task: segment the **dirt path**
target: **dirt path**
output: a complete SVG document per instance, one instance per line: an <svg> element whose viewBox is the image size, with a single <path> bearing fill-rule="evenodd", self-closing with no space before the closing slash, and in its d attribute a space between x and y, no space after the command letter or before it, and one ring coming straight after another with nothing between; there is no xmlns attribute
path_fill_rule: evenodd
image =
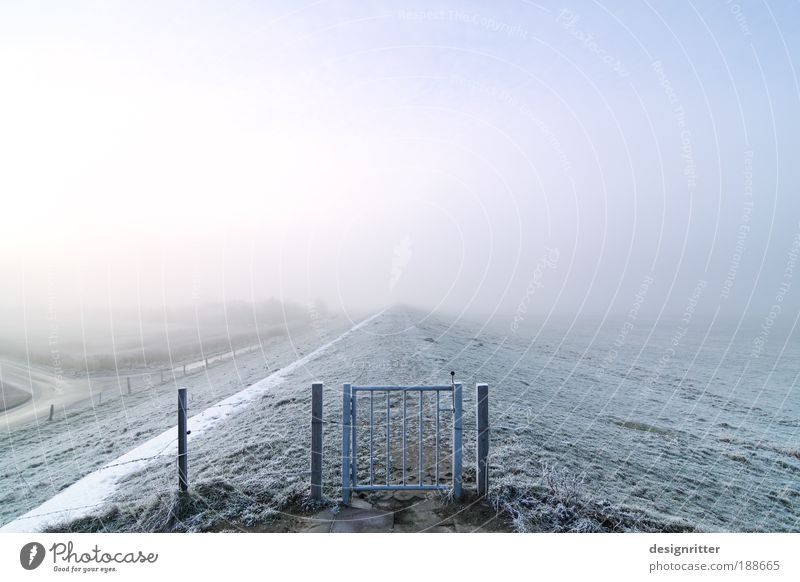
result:
<svg viewBox="0 0 800 582"><path fill-rule="evenodd" d="M0 378L4 385L4 395L10 386L12 398L15 392L23 392L22 401L12 406L7 405L0 419L5 427L9 428L33 421L42 421L48 418L51 403L57 410L61 410L85 399L89 391L88 379L67 378L37 367L24 365L3 359L0 363Z"/></svg>
<svg viewBox="0 0 800 582"><path fill-rule="evenodd" d="M0 383L0 412L4 412L9 411L16 407L21 405L31 399L31 394L4 381Z"/></svg>

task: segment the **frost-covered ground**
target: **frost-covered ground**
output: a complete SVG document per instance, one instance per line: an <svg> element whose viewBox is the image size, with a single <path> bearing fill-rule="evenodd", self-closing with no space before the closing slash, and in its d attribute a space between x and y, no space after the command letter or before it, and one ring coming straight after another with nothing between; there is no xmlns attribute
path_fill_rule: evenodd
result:
<svg viewBox="0 0 800 582"><path fill-rule="evenodd" d="M298 359L321 344L320 335L328 328L332 333L351 326L350 322L331 318L318 321L316 325L295 325L288 336L273 336L264 339L260 348L244 353L238 351L236 357L212 357L208 369L188 366L188 375L184 377L176 370L176 379L166 374L163 384L158 370L145 373L134 370L131 394L127 392L126 376L120 376L109 389L105 381L95 378L94 401L90 398L73 407L58 411L53 422L31 422L22 426L0 424L0 525L38 506L76 481L176 424L176 386L186 386L189 390L190 413L200 412ZM98 397L98 386L104 386L102 401ZM87 498L83 503L91 507L95 501Z"/></svg>
<svg viewBox="0 0 800 582"><path fill-rule="evenodd" d="M629 531L633 530L796 531L800 528L800 417L793 376L783 370L796 362L797 354L782 355L780 370L766 357L745 366L737 339L729 346L730 335L682 335L673 354L673 328L628 333L623 345L614 345L616 325L606 330L553 329L537 335L432 317L411 309L395 307L302 365L238 414L230 417L192 440L190 452L191 496L175 496L175 460L159 461L126 476L109 503L94 509L93 516L62 527L74 530L135 531L253 529L304 508L308 487L311 381L325 381L324 492L332 504L339 498L341 439L341 384L447 384L451 368L465 387L465 482L474 478L474 383L487 382L490 386L492 505L510 516L515 529L526 531ZM161 404L142 399L141 416L159 418L160 423L136 437L117 433L104 459L116 456L174 421L174 391ZM233 379L219 375L207 379L208 396L191 404L194 411L247 384L245 377ZM5 466L3 494L20 507L25 491L9 492L7 483L22 484L11 466ZM321 325L312 339L319 345L333 338L340 329ZM25 470L47 486L52 465ZM99 431L89 426L83 440L90 442ZM70 448L53 438L49 445L55 450ZM259 376L259 370L250 368L248 379ZM359 475L366 477L363 459Z"/></svg>

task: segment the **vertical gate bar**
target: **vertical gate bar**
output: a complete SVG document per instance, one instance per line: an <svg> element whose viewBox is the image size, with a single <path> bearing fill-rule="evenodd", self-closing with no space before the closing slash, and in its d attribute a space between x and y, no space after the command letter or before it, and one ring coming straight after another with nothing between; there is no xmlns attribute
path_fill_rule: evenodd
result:
<svg viewBox="0 0 800 582"><path fill-rule="evenodd" d="M488 384L476 384L476 406L477 428L476 457L477 461L476 474L478 496L487 496L489 483L488 466L489 436Z"/></svg>
<svg viewBox="0 0 800 582"><path fill-rule="evenodd" d="M439 405L440 405L439 391L437 389L436 394L436 421L435 444L435 483L438 487L439 483L439 451L440 445L439 441L440 419Z"/></svg>
<svg viewBox="0 0 800 582"><path fill-rule="evenodd" d="M462 494L462 433L463 429L462 392L462 384L456 383L453 388L454 398L453 442L453 494L455 499L460 499Z"/></svg>
<svg viewBox="0 0 800 582"><path fill-rule="evenodd" d="M357 402L357 392L352 392L351 397L351 445L352 451L351 472L352 476L351 481L352 485L356 487L357 481L357 455L358 451L357 446L357 418L356 414Z"/></svg>
<svg viewBox="0 0 800 582"><path fill-rule="evenodd" d="M311 498L317 500L322 499L322 481L323 449L322 445L323 441L323 429L322 425L323 411L323 401L322 399L323 383L312 383L312 406L311 431L312 435L311 442Z"/></svg>
<svg viewBox="0 0 800 582"><path fill-rule="evenodd" d="M402 452L402 460L403 464L402 475L402 483L405 487L406 483L406 466L407 436L406 428L407 424L407 394L406 390L403 390L403 419Z"/></svg>
<svg viewBox="0 0 800 582"><path fill-rule="evenodd" d="M369 472L370 476L370 485L373 485L374 463L374 458L373 454L374 446L374 438L373 434L374 420L374 391L370 391L370 460L370 468Z"/></svg>
<svg viewBox="0 0 800 582"><path fill-rule="evenodd" d="M423 391L419 391L419 421L418 440L419 446L418 465L419 463L418 471L419 476L418 485L423 485Z"/></svg>
<svg viewBox="0 0 800 582"><path fill-rule="evenodd" d="M387 440L386 445L386 485L389 485L391 474L390 442L390 393L387 389L386 394L386 421L387 425L386 432L386 436Z"/></svg>
<svg viewBox="0 0 800 582"><path fill-rule="evenodd" d="M350 426L351 420L351 384L343 384L342 397L343 401L342 412L342 499L345 506L350 504L351 482L350 460L351 454L350 450L351 440Z"/></svg>

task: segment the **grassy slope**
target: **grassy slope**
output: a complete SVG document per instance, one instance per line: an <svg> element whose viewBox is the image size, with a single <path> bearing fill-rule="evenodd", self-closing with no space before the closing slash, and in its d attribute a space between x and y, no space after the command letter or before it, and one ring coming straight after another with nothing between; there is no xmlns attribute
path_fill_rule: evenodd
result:
<svg viewBox="0 0 800 582"><path fill-rule="evenodd" d="M105 397L100 405L86 404L67 411L66 417L50 423L32 424L4 431L0 439L0 523L4 523L38 505L81 477L157 434L175 425L175 383L169 380L161 384L156 373L151 386L135 385L131 396L121 387L116 397ZM178 380L180 385L190 388L190 410L199 411L259 380L272 370L296 359L298 351L309 349L319 343L319 331L311 326L306 325L295 328L289 342L285 336L268 338L263 343L262 350L240 355ZM335 330L346 326L348 322L330 322Z"/></svg>

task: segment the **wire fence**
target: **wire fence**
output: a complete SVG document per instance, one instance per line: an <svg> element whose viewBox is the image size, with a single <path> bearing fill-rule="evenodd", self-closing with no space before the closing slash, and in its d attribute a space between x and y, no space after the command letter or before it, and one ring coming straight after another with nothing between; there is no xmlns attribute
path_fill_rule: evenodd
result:
<svg viewBox="0 0 800 582"><path fill-rule="evenodd" d="M191 465L196 477L189 493L196 503L214 508L214 500L219 493L214 487L231 488L232 494L253 504L248 510L281 511L288 501L306 493L310 482L310 394L307 389L294 388L277 395L266 393L260 397L206 405L200 414L213 416L215 410L232 410L248 418L230 423L233 430L227 430L222 439L217 431L209 438L191 439ZM16 519L22 521L62 516L71 521L102 517L104 507L128 507L134 513L148 507L168 505L177 493L178 434L154 451L134 458L121 457L96 467L91 473L113 472L113 490L97 502L80 504ZM335 390L327 391L322 424L330 429L324 431L323 454L327 461L324 468L324 496L328 503L338 500L341 467L337 460L341 460L341 404ZM53 473L53 483L67 478L71 468ZM98 531L120 531L118 524L107 523ZM251 424L256 416L262 434L253 433ZM472 442L465 436L465 457L470 454ZM174 409L174 401L170 408L165 402L158 410ZM476 429L464 425L465 432L474 434ZM50 523L58 527L66 527L54 518ZM80 479L69 487L81 487ZM425 434L425 445L433 436ZM173 509L166 508L166 513L176 513ZM20 473L20 479L31 487ZM119 443L111 440L109 446Z"/></svg>

